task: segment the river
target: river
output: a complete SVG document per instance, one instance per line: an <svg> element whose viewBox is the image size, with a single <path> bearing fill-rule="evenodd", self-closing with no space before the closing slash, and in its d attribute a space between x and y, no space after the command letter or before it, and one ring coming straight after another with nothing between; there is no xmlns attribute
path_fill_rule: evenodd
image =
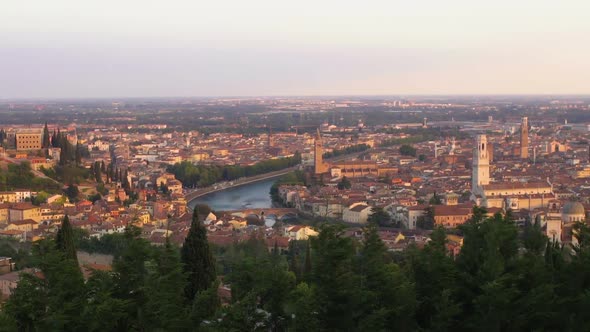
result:
<svg viewBox="0 0 590 332"><path fill-rule="evenodd" d="M189 207L192 208L197 204L208 204L213 210L218 211L237 210L253 208L272 208L272 201L269 193L273 183L278 179L276 177L252 183L207 194L189 202Z"/></svg>

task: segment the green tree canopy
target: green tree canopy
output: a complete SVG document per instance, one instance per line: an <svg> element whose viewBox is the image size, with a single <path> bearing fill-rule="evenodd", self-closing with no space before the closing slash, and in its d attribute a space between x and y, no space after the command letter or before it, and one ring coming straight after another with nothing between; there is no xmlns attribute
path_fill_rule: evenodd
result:
<svg viewBox="0 0 590 332"><path fill-rule="evenodd" d="M400 154L404 155L405 156L416 156L417 151L413 146L406 144L404 144L400 146L399 150Z"/></svg>

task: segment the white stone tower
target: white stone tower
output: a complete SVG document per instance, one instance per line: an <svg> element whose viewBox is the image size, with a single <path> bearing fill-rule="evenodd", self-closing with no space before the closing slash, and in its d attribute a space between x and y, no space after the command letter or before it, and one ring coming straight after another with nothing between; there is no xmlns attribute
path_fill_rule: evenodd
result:
<svg viewBox="0 0 590 332"><path fill-rule="evenodd" d="M191 141L192 135L190 132L186 134L185 139L185 146L186 148L190 148L191 144Z"/></svg>
<svg viewBox="0 0 590 332"><path fill-rule="evenodd" d="M472 173L472 192L478 190L482 185L486 185L490 183L489 176L489 158L487 144L488 144L486 135L477 135L476 140L477 145L474 151Z"/></svg>

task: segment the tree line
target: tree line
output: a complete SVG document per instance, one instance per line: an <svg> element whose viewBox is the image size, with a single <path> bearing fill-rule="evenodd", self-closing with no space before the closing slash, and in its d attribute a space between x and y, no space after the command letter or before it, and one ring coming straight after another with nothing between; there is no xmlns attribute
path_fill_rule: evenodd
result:
<svg viewBox="0 0 590 332"><path fill-rule="evenodd" d="M131 185L128 178L128 170L116 167L114 163L110 162L106 165L104 161L95 161L90 168L90 172L97 184L109 184L113 182L120 182L122 188L126 190L127 194L131 189Z"/></svg>
<svg viewBox="0 0 590 332"><path fill-rule="evenodd" d="M140 230L132 227L127 229L123 235L125 239L113 263L112 271L93 270L89 278L85 281L76 256L75 233L66 215L55 238L36 242L33 248L33 257L38 273L23 273L19 283L0 313L0 331L187 331L194 330L191 326L199 326L206 316L212 315L211 311L219 309L214 261L206 237L206 231L195 214L189 233L181 250L168 243L161 247L154 247L140 237Z"/></svg>
<svg viewBox="0 0 590 332"><path fill-rule="evenodd" d="M189 234L180 251L168 243L161 247L151 247L132 230L127 231L111 272L96 271L85 283L79 275L72 249L71 233L65 221L55 240L36 245L36 252L42 259L39 266L45 277L25 276L2 311L0 324L4 329L39 330L247 331L491 331L590 330L590 323L586 318L590 295L590 230L586 224L578 222L573 229L579 244L569 248L549 240L537 224L528 223L520 233L509 214L485 217L485 210L475 207L473 218L458 229L464 237L462 250L455 256L449 254L445 229L436 227L424 248L413 246L400 253L391 253L380 238L377 226L372 224L366 227L362 241L346 235L343 228L332 223L321 226L319 235L309 241L292 241L285 253L277 242L269 243L256 233L247 240L224 249L216 248L215 259L207 242L206 231L195 214ZM228 305L220 306L217 273L232 288Z"/></svg>
<svg viewBox="0 0 590 332"><path fill-rule="evenodd" d="M456 137L456 139L464 139L469 137L469 133L462 132L455 128L408 128L400 130L388 130L387 133L395 134L406 133L408 136L404 138L394 138L385 140L381 142L380 147L387 147L405 144L410 145L412 144L441 139L443 137Z"/></svg>
<svg viewBox="0 0 590 332"><path fill-rule="evenodd" d="M205 187L221 181L232 181L244 177L248 177L267 173L284 169L300 164L301 160L301 156L298 151L292 157L273 159L262 161L255 164L247 166L233 165L226 166L212 165L196 165L188 161L183 161L168 167L167 171L175 175L176 179L180 180L185 187Z"/></svg>
<svg viewBox="0 0 590 332"><path fill-rule="evenodd" d="M327 152L323 154L323 158L331 158L358 152L362 152L367 150L370 149L370 146L366 144L359 144L351 146L342 149L338 149L334 150L331 152Z"/></svg>

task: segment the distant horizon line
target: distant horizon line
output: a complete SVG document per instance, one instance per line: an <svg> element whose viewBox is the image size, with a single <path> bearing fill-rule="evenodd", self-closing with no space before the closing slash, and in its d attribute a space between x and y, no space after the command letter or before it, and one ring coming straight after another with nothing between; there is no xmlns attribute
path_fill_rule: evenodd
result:
<svg viewBox="0 0 590 332"><path fill-rule="evenodd" d="M279 98L378 98L397 98L426 97L546 97L551 97L555 98L566 97L577 97L590 98L590 93L504 93L454 94L443 94L431 93L429 94L299 94L241 95L204 95L200 96L196 95L192 96L121 96L71 97L0 97L0 102L21 101L52 101L75 100L122 100L141 99L145 100L176 99L220 99L224 98L231 99Z"/></svg>

